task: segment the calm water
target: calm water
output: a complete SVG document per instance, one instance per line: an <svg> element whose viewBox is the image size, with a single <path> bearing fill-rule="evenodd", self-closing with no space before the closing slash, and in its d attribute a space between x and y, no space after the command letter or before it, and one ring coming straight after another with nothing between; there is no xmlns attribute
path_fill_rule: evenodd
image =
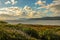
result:
<svg viewBox="0 0 60 40"><path fill-rule="evenodd" d="M19 21L15 22L17 21L11 22L11 21L8 23L13 23L14 24L18 23L29 24L36 24L47 25L60 25L60 20L32 20L28 21L24 21L20 22L22 21Z"/></svg>

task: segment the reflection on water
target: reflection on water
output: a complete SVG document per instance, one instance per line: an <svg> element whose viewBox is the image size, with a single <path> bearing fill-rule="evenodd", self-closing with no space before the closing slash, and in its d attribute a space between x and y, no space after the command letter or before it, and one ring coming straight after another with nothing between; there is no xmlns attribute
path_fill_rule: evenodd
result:
<svg viewBox="0 0 60 40"><path fill-rule="evenodd" d="M15 22L17 21L11 22L11 21L8 23L15 23L13 24L18 23L29 24L36 24L47 25L60 25L60 20L32 20L28 21L24 21L20 22L22 21L19 21Z"/></svg>

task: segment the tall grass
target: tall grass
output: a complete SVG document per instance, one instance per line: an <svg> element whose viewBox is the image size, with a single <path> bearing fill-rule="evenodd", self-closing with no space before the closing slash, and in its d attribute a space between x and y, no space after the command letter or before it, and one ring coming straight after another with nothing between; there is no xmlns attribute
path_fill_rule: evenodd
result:
<svg viewBox="0 0 60 40"><path fill-rule="evenodd" d="M24 24L20 24L22 23L18 24L13 24L15 25L11 24L6 23L8 22L0 21L0 40L60 40L60 26L56 26L48 25L38 25Z"/></svg>

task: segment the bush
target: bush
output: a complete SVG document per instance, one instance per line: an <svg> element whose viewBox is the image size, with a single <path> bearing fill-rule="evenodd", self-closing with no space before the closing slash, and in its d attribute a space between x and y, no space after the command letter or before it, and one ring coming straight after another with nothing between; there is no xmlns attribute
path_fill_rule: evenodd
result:
<svg viewBox="0 0 60 40"><path fill-rule="evenodd" d="M40 37L37 31L33 29L29 28L28 30L25 30L25 34L26 33L32 37L39 39L40 39Z"/></svg>
<svg viewBox="0 0 60 40"><path fill-rule="evenodd" d="M0 24L8 24L8 23L4 21L0 21Z"/></svg>

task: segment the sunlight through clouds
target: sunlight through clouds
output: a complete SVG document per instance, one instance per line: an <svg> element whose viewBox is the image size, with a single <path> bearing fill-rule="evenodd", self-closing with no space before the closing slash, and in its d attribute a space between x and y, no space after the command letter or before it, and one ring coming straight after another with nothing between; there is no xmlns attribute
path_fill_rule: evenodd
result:
<svg viewBox="0 0 60 40"><path fill-rule="evenodd" d="M30 4L28 0L26 0L26 2L23 0L7 0L3 1L1 0L0 4L4 4L0 6L2 6L0 9L0 16L1 18L1 14L8 15L6 18L9 16L9 17L10 19L14 17L17 18L38 18L47 17L48 14L49 17L52 16L50 17L55 16L53 17L58 16L60 15L60 0L53 0L53 1L49 3L48 1L47 3L47 0L42 1L42 0L33 1L35 0L31 1L30 0ZM10 18L11 15L13 17ZM23 1L24 1L24 2L23 3ZM27 4L27 2L28 2L28 3ZM35 8L34 9L34 7L35 7ZM4 17L5 17L5 16L4 15ZM2 19L3 19L3 18L2 17Z"/></svg>

